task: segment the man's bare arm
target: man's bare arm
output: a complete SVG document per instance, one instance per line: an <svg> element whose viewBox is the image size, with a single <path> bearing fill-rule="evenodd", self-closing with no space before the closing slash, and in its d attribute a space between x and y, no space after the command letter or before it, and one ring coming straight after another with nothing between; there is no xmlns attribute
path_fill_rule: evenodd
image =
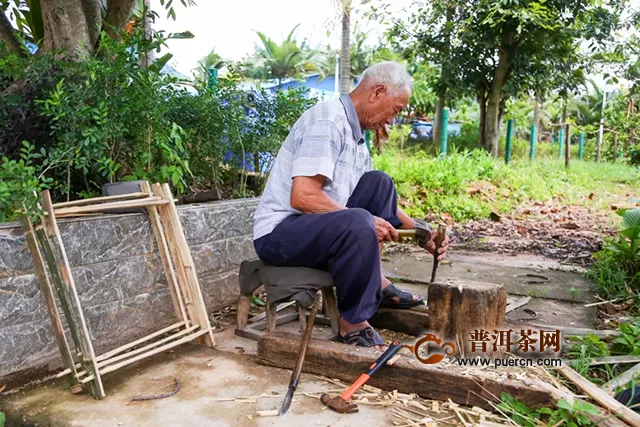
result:
<svg viewBox="0 0 640 427"><path fill-rule="evenodd" d="M322 189L325 182L325 177L321 175L317 175L313 177L296 177L293 179L290 203L293 208L299 211L307 214L314 213L324 213L347 209L346 207L341 206L326 194ZM379 241L396 241L398 238L398 233L388 222L378 217L373 216L375 223Z"/></svg>
<svg viewBox="0 0 640 427"><path fill-rule="evenodd" d="M325 183L325 177L321 175L317 175L313 177L306 177L302 176L294 177L293 180L290 201L291 207L303 213L320 213L331 212L346 209L346 207L341 206L334 200L325 193L322 189Z"/></svg>
<svg viewBox="0 0 640 427"><path fill-rule="evenodd" d="M397 215L400 220L402 221L402 226L399 228L404 229L413 229L415 226L415 221L405 213L398 207L397 211Z"/></svg>

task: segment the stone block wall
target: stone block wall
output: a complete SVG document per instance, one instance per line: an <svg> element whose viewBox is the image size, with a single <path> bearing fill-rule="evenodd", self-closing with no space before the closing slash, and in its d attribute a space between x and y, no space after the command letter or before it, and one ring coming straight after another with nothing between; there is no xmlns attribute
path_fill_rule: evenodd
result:
<svg viewBox="0 0 640 427"><path fill-rule="evenodd" d="M96 351L100 353L129 342L176 322L166 279L149 220L145 214L109 215L97 217L59 220L59 226L76 285ZM32 370L46 370L61 366L58 348L30 256L18 223L0 225L0 379ZM239 290L237 279L238 266L243 260L256 258L252 242L253 213L257 205L257 198L193 205L178 206L178 211L191 252L209 314L236 302Z"/></svg>

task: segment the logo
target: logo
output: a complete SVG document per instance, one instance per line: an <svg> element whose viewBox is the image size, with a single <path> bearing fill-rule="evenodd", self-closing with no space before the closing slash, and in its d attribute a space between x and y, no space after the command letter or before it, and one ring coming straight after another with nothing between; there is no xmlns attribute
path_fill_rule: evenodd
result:
<svg viewBox="0 0 640 427"><path fill-rule="evenodd" d="M456 347L454 343L450 342L445 342L433 334L427 334L413 345L405 345L403 346L411 351L419 361L425 364L435 364L440 362L445 358L445 354L452 357L456 351ZM429 347L429 343L434 343L439 346L441 350L444 350L444 353L431 353L428 351ZM427 353L427 357L422 357L419 350L423 345L426 345Z"/></svg>
<svg viewBox="0 0 640 427"><path fill-rule="evenodd" d="M525 329L518 331L510 329L489 331L483 330L473 330L467 337L466 352L472 357L457 359L458 364L466 366L487 366L491 364L495 367L506 366L534 366L534 361L537 366L561 366L562 360L558 358L544 358L544 356L559 356L562 342L560 330L537 330ZM454 356L456 352L456 344L442 339L435 334L429 333L412 345L403 344L403 348L408 348L418 361L424 364L436 364L444 360L446 356ZM496 358L486 357L491 354L496 355L502 355L505 351L514 354L516 358ZM481 356L480 360L475 356Z"/></svg>

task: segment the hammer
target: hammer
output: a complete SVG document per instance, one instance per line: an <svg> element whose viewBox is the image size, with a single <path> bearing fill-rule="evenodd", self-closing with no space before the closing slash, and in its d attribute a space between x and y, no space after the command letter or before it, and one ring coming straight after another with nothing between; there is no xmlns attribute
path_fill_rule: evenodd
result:
<svg viewBox="0 0 640 427"><path fill-rule="evenodd" d="M438 227L437 234L434 240L435 245L434 254L434 260L430 283L433 283L435 280L436 272L439 262L437 259L437 251L442 245L446 237L446 226L441 224ZM430 237L430 231L425 229L419 228L421 229L407 230L397 230L399 237L406 238L414 238L419 244L421 240L425 240L428 232Z"/></svg>
<svg viewBox="0 0 640 427"><path fill-rule="evenodd" d="M373 374L383 366L397 353L404 347L399 341L395 340L390 344L385 352L370 366L366 372L361 374L359 378L340 395L332 398L326 393L321 394L321 402L328 406L335 411L339 413L353 413L358 412L357 405L349 402L352 397L369 379Z"/></svg>

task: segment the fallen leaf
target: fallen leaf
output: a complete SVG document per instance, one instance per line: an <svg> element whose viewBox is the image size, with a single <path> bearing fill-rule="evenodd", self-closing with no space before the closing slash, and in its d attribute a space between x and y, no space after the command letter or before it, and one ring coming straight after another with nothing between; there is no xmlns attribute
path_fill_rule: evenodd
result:
<svg viewBox="0 0 640 427"><path fill-rule="evenodd" d="M1 393L6 389L6 385L2 385L4 386L0 386L0 393Z"/></svg>
<svg viewBox="0 0 640 427"><path fill-rule="evenodd" d="M441 219L446 222L447 225L452 225L453 223L453 219L450 214L449 214L445 212L441 212L440 215Z"/></svg>
<svg viewBox="0 0 640 427"><path fill-rule="evenodd" d="M593 192L591 192L588 197L589 200L592 200L595 195Z"/></svg>
<svg viewBox="0 0 640 427"><path fill-rule="evenodd" d="M579 225L574 222L567 222L567 223L560 224L562 228L575 230L580 228Z"/></svg>
<svg viewBox="0 0 640 427"><path fill-rule="evenodd" d="M522 235L527 235L529 230L527 228L520 225L516 225L517 232Z"/></svg>

